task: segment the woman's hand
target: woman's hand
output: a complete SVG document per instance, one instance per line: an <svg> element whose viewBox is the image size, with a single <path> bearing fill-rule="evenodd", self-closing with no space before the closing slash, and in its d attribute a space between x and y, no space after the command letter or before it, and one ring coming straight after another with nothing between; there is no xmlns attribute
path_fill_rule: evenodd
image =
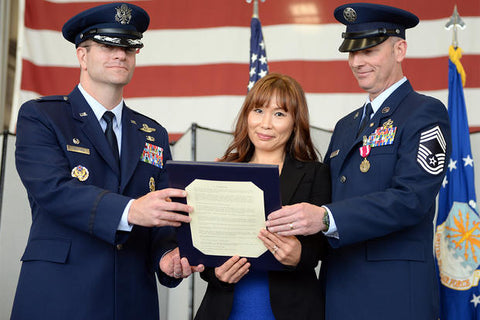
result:
<svg viewBox="0 0 480 320"><path fill-rule="evenodd" d="M280 236L276 234L269 232L268 230L262 229L259 234L258 237L264 244L267 249L271 251L274 256L278 261L284 265L289 266L297 266L300 260L301 254L301 244L299 240L294 236Z"/></svg>
<svg viewBox="0 0 480 320"><path fill-rule="evenodd" d="M215 275L220 281L232 284L237 283L243 276L249 272L250 264L246 258L241 258L238 256L233 256L222 265L215 268Z"/></svg>

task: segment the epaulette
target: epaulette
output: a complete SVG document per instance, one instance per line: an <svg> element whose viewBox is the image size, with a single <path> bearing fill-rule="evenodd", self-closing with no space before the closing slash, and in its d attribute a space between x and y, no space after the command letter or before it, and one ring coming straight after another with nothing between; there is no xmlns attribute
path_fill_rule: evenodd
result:
<svg viewBox="0 0 480 320"><path fill-rule="evenodd" d="M137 115L144 118L148 119L156 124L161 126L161 124L157 121L156 120L145 115L130 108L131 111Z"/></svg>
<svg viewBox="0 0 480 320"><path fill-rule="evenodd" d="M46 96L40 97L34 100L40 102L57 101L68 101L68 96L62 95L53 95L49 96Z"/></svg>

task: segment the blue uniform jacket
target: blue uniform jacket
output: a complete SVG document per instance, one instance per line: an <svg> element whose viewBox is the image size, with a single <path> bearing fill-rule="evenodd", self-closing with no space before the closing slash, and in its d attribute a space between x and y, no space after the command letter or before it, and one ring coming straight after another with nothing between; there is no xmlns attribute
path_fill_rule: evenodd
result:
<svg viewBox="0 0 480 320"><path fill-rule="evenodd" d="M116 231L125 207L130 199L139 197L154 189L161 189L167 186L166 174L163 165L171 157L166 130L156 122L124 106L122 122L121 175L115 164L113 154L97 119L79 90L75 88L68 97L59 96L47 97L25 103L20 110L17 124L16 165L21 179L27 190L32 213L32 223L27 246L22 258L22 266L12 313L12 319L90 319L158 319L158 303L155 272L163 285L174 286L180 282L160 272L158 264L161 256L168 250L176 246L174 230L168 227L156 228L134 227L130 233Z"/></svg>
<svg viewBox="0 0 480 320"><path fill-rule="evenodd" d="M438 291L433 252L433 222L435 211L435 200L443 179L449 154L451 138L447 111L441 101L416 93L407 81L391 94L371 119L371 124L355 139L363 109L356 110L339 121L336 126L326 156L326 163L330 165L332 184L332 204L327 205L332 213L338 229L339 239L328 237L332 250L322 266L321 281L326 292L326 319L354 320L437 319L438 305ZM386 123L397 129L392 142L385 145L372 147L367 159L371 168L366 172L359 170L363 158L359 152L364 136L368 137ZM425 158L432 161L432 168L419 164ZM441 152L435 155L422 153L424 148ZM445 151L441 147L442 135L444 140ZM434 161L443 161L443 166ZM425 167L435 173L429 173Z"/></svg>

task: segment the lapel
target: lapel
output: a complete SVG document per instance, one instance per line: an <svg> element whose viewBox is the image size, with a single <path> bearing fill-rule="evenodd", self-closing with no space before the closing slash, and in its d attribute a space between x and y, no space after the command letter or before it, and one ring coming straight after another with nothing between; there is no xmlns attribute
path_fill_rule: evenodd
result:
<svg viewBox="0 0 480 320"><path fill-rule="evenodd" d="M121 162L121 190L123 191L125 187L130 180L140 159L145 143L145 135L141 130L140 124L142 120L137 117L135 113L124 104L122 116L122 148L120 164Z"/></svg>
<svg viewBox="0 0 480 320"><path fill-rule="evenodd" d="M287 154L285 158L284 163L280 177L280 189L281 193L282 205L290 203L295 191L296 191L300 182L305 174L305 164L297 160L293 159Z"/></svg>
<svg viewBox="0 0 480 320"><path fill-rule="evenodd" d="M362 118L363 106L362 107L349 114L344 120L344 122L339 129L340 132L337 133L336 143L334 147L335 150L330 150L330 154L327 154L326 157L330 157L332 152L339 151L338 155L336 156L342 164L346 158L351 151L362 138L363 137L356 138L357 132Z"/></svg>
<svg viewBox="0 0 480 320"><path fill-rule="evenodd" d="M110 150L110 147L106 139L103 131L93 111L90 107L77 87L69 94L69 101L72 107L72 114L73 118L80 122L80 127L83 132L88 138L93 146L108 165L113 169L115 173L120 174L113 154Z"/></svg>

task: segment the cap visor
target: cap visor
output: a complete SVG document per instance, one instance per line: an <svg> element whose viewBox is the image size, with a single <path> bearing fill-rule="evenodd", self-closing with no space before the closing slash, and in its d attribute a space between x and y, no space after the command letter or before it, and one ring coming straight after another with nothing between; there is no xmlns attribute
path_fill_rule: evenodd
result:
<svg viewBox="0 0 480 320"><path fill-rule="evenodd" d="M373 47L385 41L388 37L389 36L379 36L377 37L372 37L356 39L344 39L344 40L340 46L339 49L340 52L353 52Z"/></svg>

